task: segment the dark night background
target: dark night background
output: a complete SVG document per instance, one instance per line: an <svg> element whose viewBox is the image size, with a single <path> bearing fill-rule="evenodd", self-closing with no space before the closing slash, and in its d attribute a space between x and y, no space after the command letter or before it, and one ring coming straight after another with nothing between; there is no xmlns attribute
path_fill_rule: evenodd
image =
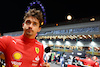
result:
<svg viewBox="0 0 100 67"><path fill-rule="evenodd" d="M65 16L70 13L74 18L74 19L78 19L91 17L100 16L100 9L99 0L98 2L95 0L90 1L80 0L76 1L72 0L68 1L69 0L39 0L44 6L46 11L47 23L48 24L56 24L54 23L65 21ZM0 22L0 31L1 33L12 32L17 31L21 31L22 29L21 27L23 22L23 18L24 14L27 9L27 6L29 6L29 3L35 0L4 0L0 2L0 17L1 15Z"/></svg>

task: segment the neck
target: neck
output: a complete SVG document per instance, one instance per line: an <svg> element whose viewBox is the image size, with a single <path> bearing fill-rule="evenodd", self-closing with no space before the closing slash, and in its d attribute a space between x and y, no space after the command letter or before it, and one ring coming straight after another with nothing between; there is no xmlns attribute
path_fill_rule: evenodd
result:
<svg viewBox="0 0 100 67"><path fill-rule="evenodd" d="M35 39L35 37L36 36L32 35L23 34L24 36L30 39Z"/></svg>

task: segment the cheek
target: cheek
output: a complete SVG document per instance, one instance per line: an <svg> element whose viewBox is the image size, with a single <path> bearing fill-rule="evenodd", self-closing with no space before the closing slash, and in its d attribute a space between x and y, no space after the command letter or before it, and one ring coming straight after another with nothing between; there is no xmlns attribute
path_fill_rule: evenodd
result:
<svg viewBox="0 0 100 67"><path fill-rule="evenodd" d="M37 32L40 32L41 30L41 28L38 28Z"/></svg>
<svg viewBox="0 0 100 67"><path fill-rule="evenodd" d="M31 29L34 30L36 32L38 32L39 28L38 30L38 27L33 28Z"/></svg>
<svg viewBox="0 0 100 67"><path fill-rule="evenodd" d="M23 29L28 29L28 26L24 25L23 24Z"/></svg>

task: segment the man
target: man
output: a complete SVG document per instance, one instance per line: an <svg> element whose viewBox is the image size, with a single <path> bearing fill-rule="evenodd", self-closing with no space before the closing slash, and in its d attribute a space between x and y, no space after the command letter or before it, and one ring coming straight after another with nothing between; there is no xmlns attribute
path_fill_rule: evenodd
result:
<svg viewBox="0 0 100 67"><path fill-rule="evenodd" d="M99 67L99 61L98 63L99 59L95 56L94 56L91 58L95 61L95 65L93 66L98 67Z"/></svg>
<svg viewBox="0 0 100 67"><path fill-rule="evenodd" d="M44 63L43 59L44 49L42 44L35 39L35 37L38 31L39 33L41 29L41 23L43 20L42 12L39 10L34 9L30 9L25 15L24 18L24 22L22 27L23 29L23 34L20 36L16 37L6 36L0 37L0 51L1 51L4 53L5 57L6 67L46 67L51 66L47 63Z"/></svg>
<svg viewBox="0 0 100 67"><path fill-rule="evenodd" d="M93 61L97 62L97 59L99 59L95 56L92 57Z"/></svg>
<svg viewBox="0 0 100 67"><path fill-rule="evenodd" d="M87 58L82 60L81 58L80 61L82 61L84 65L95 67L99 67L98 63L92 60L91 58L91 54L87 54L86 57Z"/></svg>

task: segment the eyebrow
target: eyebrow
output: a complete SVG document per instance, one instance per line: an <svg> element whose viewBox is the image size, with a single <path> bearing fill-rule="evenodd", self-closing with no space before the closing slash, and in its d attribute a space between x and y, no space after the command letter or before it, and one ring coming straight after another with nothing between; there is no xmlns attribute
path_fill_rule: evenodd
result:
<svg viewBox="0 0 100 67"><path fill-rule="evenodd" d="M39 24L37 22L33 21L33 22Z"/></svg>

